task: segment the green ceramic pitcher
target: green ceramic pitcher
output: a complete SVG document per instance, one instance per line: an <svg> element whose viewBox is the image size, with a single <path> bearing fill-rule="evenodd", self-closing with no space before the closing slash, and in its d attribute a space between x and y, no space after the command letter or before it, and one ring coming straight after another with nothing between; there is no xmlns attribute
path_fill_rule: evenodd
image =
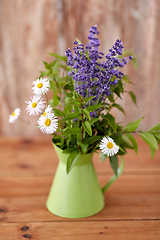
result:
<svg viewBox="0 0 160 240"><path fill-rule="evenodd" d="M59 163L57 169L50 191L46 204L48 210L55 215L67 218L82 218L94 215L102 210L104 206L104 193L108 188L117 178L116 176L113 176L105 186L101 190L97 177L92 160L93 153L85 154L81 154L78 160L73 167L69 174L66 173L66 165L68 154L64 154L61 149L54 145L55 150L59 159ZM117 176L119 176L123 170L123 166L124 162L121 161L121 166Z"/></svg>

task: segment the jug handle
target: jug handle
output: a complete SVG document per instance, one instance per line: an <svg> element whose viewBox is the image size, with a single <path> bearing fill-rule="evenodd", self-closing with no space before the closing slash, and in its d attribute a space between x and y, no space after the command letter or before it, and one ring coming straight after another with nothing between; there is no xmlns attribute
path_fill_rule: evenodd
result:
<svg viewBox="0 0 160 240"><path fill-rule="evenodd" d="M116 181L118 177L122 174L124 166L124 159L121 155L121 163L119 169L118 167L118 172L117 176L115 175L112 176L102 189L102 191L104 194L106 190Z"/></svg>

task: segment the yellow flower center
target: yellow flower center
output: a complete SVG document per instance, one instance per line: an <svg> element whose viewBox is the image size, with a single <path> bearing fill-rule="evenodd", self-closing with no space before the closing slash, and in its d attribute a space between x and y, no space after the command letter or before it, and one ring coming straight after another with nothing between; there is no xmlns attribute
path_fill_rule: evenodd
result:
<svg viewBox="0 0 160 240"><path fill-rule="evenodd" d="M35 108L37 105L37 103L35 102L33 103L32 104L32 108Z"/></svg>
<svg viewBox="0 0 160 240"><path fill-rule="evenodd" d="M15 113L13 111L12 116L15 116Z"/></svg>
<svg viewBox="0 0 160 240"><path fill-rule="evenodd" d="M44 111L43 116L46 116L46 112L45 113Z"/></svg>
<svg viewBox="0 0 160 240"><path fill-rule="evenodd" d="M38 88L42 88L43 86L43 84L42 83L38 83L37 86Z"/></svg>
<svg viewBox="0 0 160 240"><path fill-rule="evenodd" d="M107 145L108 148L111 149L113 148L113 143L112 142L108 142Z"/></svg>
<svg viewBox="0 0 160 240"><path fill-rule="evenodd" d="M45 121L45 125L48 127L49 125L50 127L51 121L50 119L46 119Z"/></svg>

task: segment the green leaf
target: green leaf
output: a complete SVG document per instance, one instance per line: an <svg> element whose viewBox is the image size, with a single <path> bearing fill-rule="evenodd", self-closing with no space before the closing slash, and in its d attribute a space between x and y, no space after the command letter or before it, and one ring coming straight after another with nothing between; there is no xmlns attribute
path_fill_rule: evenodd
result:
<svg viewBox="0 0 160 240"><path fill-rule="evenodd" d="M152 148L156 150L158 150L158 146L156 138L150 133L148 132L143 132L139 133L143 140Z"/></svg>
<svg viewBox="0 0 160 240"><path fill-rule="evenodd" d="M81 129L77 127L73 127L75 128L65 128L63 132L63 135L69 134L70 135L81 133Z"/></svg>
<svg viewBox="0 0 160 240"><path fill-rule="evenodd" d="M133 145L131 144L129 138L125 135L124 135L121 137L123 142L121 143L123 144L121 144L124 149L126 149L124 148L134 149Z"/></svg>
<svg viewBox="0 0 160 240"><path fill-rule="evenodd" d="M79 113L81 113L81 109L76 105L74 105L74 112Z"/></svg>
<svg viewBox="0 0 160 240"><path fill-rule="evenodd" d="M48 104L53 106L53 98L51 99L49 99Z"/></svg>
<svg viewBox="0 0 160 240"><path fill-rule="evenodd" d="M111 114L107 113L107 119L109 124L112 128L114 131L115 132L117 132L117 127L115 121L115 119Z"/></svg>
<svg viewBox="0 0 160 240"><path fill-rule="evenodd" d="M114 102L114 100L115 102L114 97L112 92L110 92L110 96L109 94L108 98L110 102Z"/></svg>
<svg viewBox="0 0 160 240"><path fill-rule="evenodd" d="M80 147L83 154L85 154L87 150L88 146L88 144L86 143L78 142L78 144Z"/></svg>
<svg viewBox="0 0 160 240"><path fill-rule="evenodd" d="M62 81L59 83L60 89L64 88L64 87L66 84L66 82L64 81Z"/></svg>
<svg viewBox="0 0 160 240"><path fill-rule="evenodd" d="M73 106L72 107L76 105L78 107L80 105L78 101L74 100L73 100L70 102L65 103L69 106Z"/></svg>
<svg viewBox="0 0 160 240"><path fill-rule="evenodd" d="M114 107L115 107L125 114L125 112L123 108L118 104L115 103L111 106Z"/></svg>
<svg viewBox="0 0 160 240"><path fill-rule="evenodd" d="M123 93L123 89L124 91L123 86L123 85L122 81L118 80L118 84L117 84L121 93Z"/></svg>
<svg viewBox="0 0 160 240"><path fill-rule="evenodd" d="M75 164L79 158L80 154L81 153L77 151L73 151L69 156L67 160L66 171L68 175L69 173L70 172L72 168Z"/></svg>
<svg viewBox="0 0 160 240"><path fill-rule="evenodd" d="M75 119L80 116L80 113L76 112L77 113L71 113L67 116L62 119L61 121L65 121Z"/></svg>
<svg viewBox="0 0 160 240"><path fill-rule="evenodd" d="M109 157L110 161L111 168L112 168L116 176L117 176L118 164L118 159L117 155L116 155Z"/></svg>
<svg viewBox="0 0 160 240"><path fill-rule="evenodd" d="M58 64L58 60L57 59L49 64L51 65L49 66L54 67L54 65L56 69L57 68L56 64Z"/></svg>
<svg viewBox="0 0 160 240"><path fill-rule="evenodd" d="M156 132L158 133L154 133L154 135L157 140L158 144L160 144L160 132Z"/></svg>
<svg viewBox="0 0 160 240"><path fill-rule="evenodd" d="M101 152L100 154L100 158L102 162L104 162L107 156L105 155Z"/></svg>
<svg viewBox="0 0 160 240"><path fill-rule="evenodd" d="M138 127L141 121L144 117L144 116L138 120L131 122L125 127L124 131L129 132L134 132Z"/></svg>
<svg viewBox="0 0 160 240"><path fill-rule="evenodd" d="M138 147L137 142L136 141L132 134L128 133L126 133L127 138L128 137L132 144L137 155Z"/></svg>
<svg viewBox="0 0 160 240"><path fill-rule="evenodd" d="M85 139L84 139L83 143L88 143L88 145L89 145L96 141L100 142L100 141L102 138L102 136L92 136L90 137L89 137Z"/></svg>
<svg viewBox="0 0 160 240"><path fill-rule="evenodd" d="M50 70L50 67L48 63L44 61L43 62L44 64L46 69L49 70Z"/></svg>
<svg viewBox="0 0 160 240"><path fill-rule="evenodd" d="M83 112L86 117L91 121L91 118L88 110L87 109L83 109Z"/></svg>
<svg viewBox="0 0 160 240"><path fill-rule="evenodd" d="M65 90L69 90L73 92L74 90L73 86L70 82L68 85L67 83L64 87Z"/></svg>
<svg viewBox="0 0 160 240"><path fill-rule="evenodd" d="M126 151L120 146L119 145L119 150L118 154L121 155L120 152L124 153L125 155L126 153Z"/></svg>
<svg viewBox="0 0 160 240"><path fill-rule="evenodd" d="M86 121L82 123L82 127L83 126L85 131L91 136L92 136L92 129L90 124L89 121Z"/></svg>
<svg viewBox="0 0 160 240"><path fill-rule="evenodd" d="M107 119L108 123L112 128L114 131L115 132L117 132L117 127L115 122L115 118L110 114L108 112L105 116L105 119Z"/></svg>
<svg viewBox="0 0 160 240"><path fill-rule="evenodd" d="M94 96L89 96L91 97L87 97L84 99L84 103L86 103L90 101L94 98L96 97Z"/></svg>
<svg viewBox="0 0 160 240"><path fill-rule="evenodd" d="M70 104L73 105L71 106L76 105L80 103L76 100L72 100L74 99L71 97L65 97L65 104Z"/></svg>
<svg viewBox="0 0 160 240"><path fill-rule="evenodd" d="M68 116L68 112L71 112L73 109L73 107L69 104L65 106L63 111L63 115L66 116Z"/></svg>
<svg viewBox="0 0 160 240"><path fill-rule="evenodd" d="M52 71L52 76L54 76L60 73L60 71Z"/></svg>
<svg viewBox="0 0 160 240"><path fill-rule="evenodd" d="M56 116L61 117L63 117L64 116L61 110L54 108L53 109L53 110Z"/></svg>
<svg viewBox="0 0 160 240"><path fill-rule="evenodd" d="M153 149L150 145L151 157L153 159L155 153L155 149Z"/></svg>
<svg viewBox="0 0 160 240"><path fill-rule="evenodd" d="M135 57L133 57L132 60L133 64L135 69L137 69L137 65L138 67L137 61Z"/></svg>
<svg viewBox="0 0 160 240"><path fill-rule="evenodd" d="M93 104L95 105L88 106L86 109L90 112L94 111L95 110L99 109L104 105L100 104Z"/></svg>
<svg viewBox="0 0 160 240"><path fill-rule="evenodd" d="M61 56L57 54L53 53L47 53L52 56L53 56L58 59L63 60L61 61L67 62L67 57L65 56Z"/></svg>
<svg viewBox="0 0 160 240"><path fill-rule="evenodd" d="M85 130L83 133L83 140L85 138L86 134ZM82 133L81 132L81 134L82 134Z"/></svg>
<svg viewBox="0 0 160 240"><path fill-rule="evenodd" d="M158 124L148 130L148 132L153 133L158 133L156 132L160 131L160 123L158 123Z"/></svg>
<svg viewBox="0 0 160 240"><path fill-rule="evenodd" d="M121 94L119 87L118 86L114 89L114 93L120 98L121 98L120 92Z"/></svg>
<svg viewBox="0 0 160 240"><path fill-rule="evenodd" d="M136 105L137 105L136 100L135 94L131 91L130 90L129 94L132 100L135 104Z"/></svg>
<svg viewBox="0 0 160 240"><path fill-rule="evenodd" d="M62 153L67 154L74 152L72 151L77 151L77 148L73 147L69 148L64 149Z"/></svg>
<svg viewBox="0 0 160 240"><path fill-rule="evenodd" d="M129 79L128 75L123 75L122 79L126 82L124 83L131 83L130 79Z"/></svg>
<svg viewBox="0 0 160 240"><path fill-rule="evenodd" d="M74 92L74 95L75 99L81 102L83 102L84 98L77 92Z"/></svg>
<svg viewBox="0 0 160 240"><path fill-rule="evenodd" d="M54 106L58 106L60 99L58 95L57 97L57 91L55 91L53 97L53 104Z"/></svg>
<svg viewBox="0 0 160 240"><path fill-rule="evenodd" d="M77 142L81 142L81 136L82 138L81 133L81 132L77 134L76 135Z"/></svg>
<svg viewBox="0 0 160 240"><path fill-rule="evenodd" d="M92 125L100 119L98 118L92 118L90 122L91 126Z"/></svg>

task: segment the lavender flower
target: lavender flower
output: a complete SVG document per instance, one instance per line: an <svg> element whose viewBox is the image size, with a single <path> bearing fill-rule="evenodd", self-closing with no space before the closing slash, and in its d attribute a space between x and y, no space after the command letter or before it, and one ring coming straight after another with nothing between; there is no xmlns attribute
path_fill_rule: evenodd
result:
<svg viewBox="0 0 160 240"><path fill-rule="evenodd" d="M111 86L115 86L120 78L121 80L124 74L117 68L121 68L125 66L129 59L132 59L132 57L126 58L121 58L121 62L118 56L122 55L123 43L118 38L115 43L109 50L109 53L105 57L106 60L99 62L99 59L103 59L105 53L97 51L99 46L100 46L100 42L97 36L99 33L97 30L97 25L90 27L89 34L88 38L89 42L84 48L83 44L78 44L78 41L74 41L73 44L76 46L73 48L74 54L72 52L69 48L66 52L67 60L67 64L72 67L72 71L69 72L69 75L73 77L75 90L77 92L84 97L93 96L95 98L91 101L91 105L92 104L105 101L106 97L110 96L110 90Z"/></svg>

